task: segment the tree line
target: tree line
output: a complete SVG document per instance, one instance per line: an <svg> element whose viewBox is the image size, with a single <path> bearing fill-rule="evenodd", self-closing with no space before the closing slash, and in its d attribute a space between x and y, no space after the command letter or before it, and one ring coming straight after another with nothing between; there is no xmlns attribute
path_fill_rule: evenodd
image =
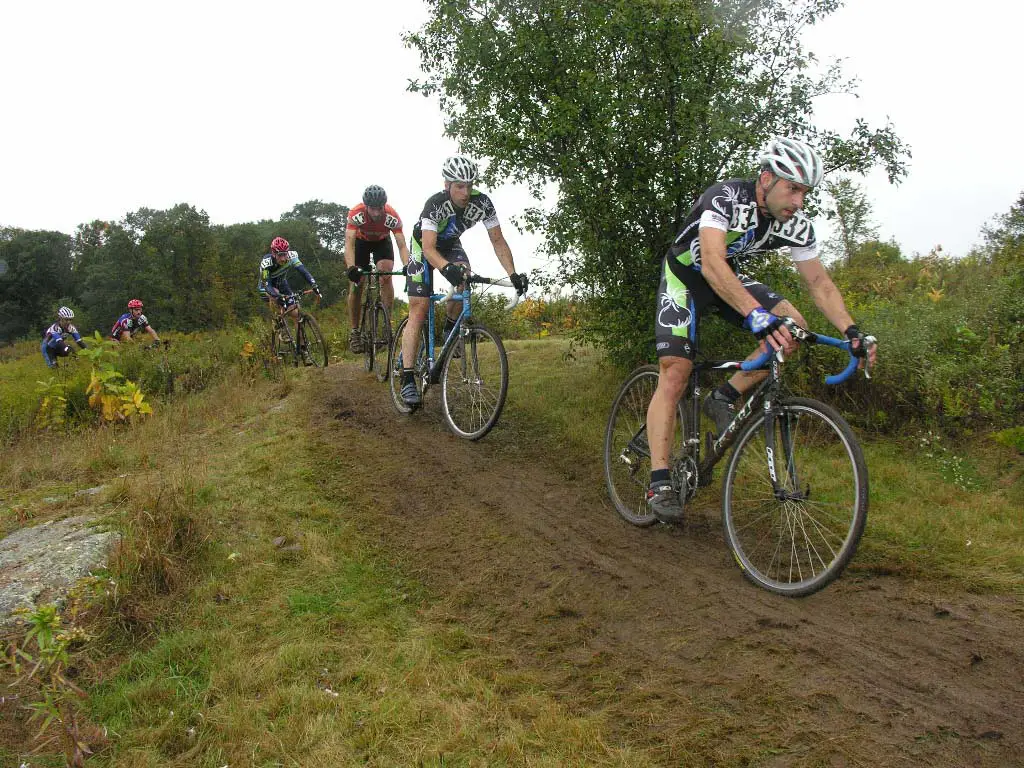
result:
<svg viewBox="0 0 1024 768"><path fill-rule="evenodd" d="M343 256L347 206L314 200L296 205L277 220L214 226L205 212L185 203L167 210L139 209L116 221L96 221L80 225L72 236L61 232L0 228L0 343L40 335L62 304L74 308L77 326L85 333L96 329L105 334L131 298L142 298L147 315L157 327L183 331L220 328L250 319L262 309L256 290L260 257L268 252L270 240L278 234L286 238L314 274L328 303L339 296L346 284Z"/></svg>

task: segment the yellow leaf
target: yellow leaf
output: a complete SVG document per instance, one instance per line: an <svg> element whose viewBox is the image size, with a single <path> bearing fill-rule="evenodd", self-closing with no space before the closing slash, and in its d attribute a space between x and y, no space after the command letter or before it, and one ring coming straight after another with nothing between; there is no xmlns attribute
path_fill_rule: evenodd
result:
<svg viewBox="0 0 1024 768"><path fill-rule="evenodd" d="M943 292L939 289L933 289L927 296L934 302L939 302L943 297Z"/></svg>
<svg viewBox="0 0 1024 768"><path fill-rule="evenodd" d="M108 421L112 421L121 416L119 408L119 399L117 395L109 395L102 396L102 414L104 419Z"/></svg>

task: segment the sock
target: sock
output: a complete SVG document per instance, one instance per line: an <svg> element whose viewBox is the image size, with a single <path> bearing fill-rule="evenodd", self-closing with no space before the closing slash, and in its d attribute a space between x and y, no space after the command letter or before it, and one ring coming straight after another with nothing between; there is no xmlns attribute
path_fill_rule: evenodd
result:
<svg viewBox="0 0 1024 768"><path fill-rule="evenodd" d="M414 369L409 369L403 368L401 382L403 386L414 381Z"/></svg>
<svg viewBox="0 0 1024 768"><path fill-rule="evenodd" d="M670 483L670 473L668 469L660 469L658 470L652 470L651 474L650 485L651 486L666 484Z"/></svg>
<svg viewBox="0 0 1024 768"><path fill-rule="evenodd" d="M451 331L455 327L455 322L451 318L446 316L445 321L443 325L442 336L442 341L446 339Z"/></svg>
<svg viewBox="0 0 1024 768"><path fill-rule="evenodd" d="M713 398L726 401L733 404L739 398L740 394L729 382L725 382L713 392Z"/></svg>

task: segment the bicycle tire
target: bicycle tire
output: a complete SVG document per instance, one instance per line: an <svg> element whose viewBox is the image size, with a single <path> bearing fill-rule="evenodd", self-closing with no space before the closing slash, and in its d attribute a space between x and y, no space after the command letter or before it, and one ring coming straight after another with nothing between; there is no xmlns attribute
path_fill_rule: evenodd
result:
<svg viewBox="0 0 1024 768"><path fill-rule="evenodd" d="M364 365L364 371L372 373L374 364L373 343L373 326L372 322L374 314L372 305L368 303L370 296L370 291L367 289L364 294L364 302L362 308L360 322L359 338L363 349Z"/></svg>
<svg viewBox="0 0 1024 768"><path fill-rule="evenodd" d="M295 344L287 325L283 323L275 323L271 331L270 346L273 359L284 362L290 358L294 365L298 365L298 360L295 354Z"/></svg>
<svg viewBox="0 0 1024 768"><path fill-rule="evenodd" d="M651 467L650 456L646 438L646 421L648 408L659 379L659 368L655 365L644 365L631 372L621 386L612 403L604 438L604 468L607 491L618 514L630 524L640 527L648 527L657 522L646 501ZM683 406L684 399L677 407L677 422L676 435L670 455L670 467L682 449L686 423Z"/></svg>
<svg viewBox="0 0 1024 768"><path fill-rule="evenodd" d="M723 522L727 543L747 580L775 594L796 597L812 594L835 580L853 557L866 524L868 507L868 473L861 448L850 426L833 407L808 398L788 398L776 405L774 465L779 482L790 495L788 499L776 499L768 474L763 412L756 415L737 440L723 480Z"/></svg>
<svg viewBox="0 0 1024 768"><path fill-rule="evenodd" d="M474 323L459 330L460 336L448 350L442 364L441 383L443 413L448 427L456 436L473 441L481 439L493 428L501 414L506 400L509 378L507 354L499 336L484 325Z"/></svg>
<svg viewBox="0 0 1024 768"><path fill-rule="evenodd" d="M389 316L387 310L381 305L377 305L373 314L370 336L371 350L370 355L371 361L371 370L373 370L378 381L383 383L388 377L388 372L390 365L392 336Z"/></svg>
<svg viewBox="0 0 1024 768"><path fill-rule="evenodd" d="M391 351L389 355L389 386L394 406L399 413L410 414L414 409L405 404L401 396L401 379L403 367L401 349L402 339L409 320L406 316L396 330L392 340ZM416 362L414 366L415 372L415 382L422 398L423 393L422 389L423 375L427 360L427 323L424 322L421 331Z"/></svg>
<svg viewBox="0 0 1024 768"><path fill-rule="evenodd" d="M327 367L329 360L329 353L327 345L317 322L310 314L302 311L300 315L298 350L305 345L306 349L314 363L315 367L322 368ZM298 365L298 352L295 359Z"/></svg>

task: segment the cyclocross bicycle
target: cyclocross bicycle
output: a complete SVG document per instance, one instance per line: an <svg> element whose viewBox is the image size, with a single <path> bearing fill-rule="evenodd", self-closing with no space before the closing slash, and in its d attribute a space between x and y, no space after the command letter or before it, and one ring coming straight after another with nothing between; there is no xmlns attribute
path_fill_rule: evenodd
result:
<svg viewBox="0 0 1024 768"><path fill-rule="evenodd" d="M361 313L360 332L364 355L364 369L368 372L374 372L378 381L383 382L388 378L388 365L393 336L389 314L380 297L379 277L383 275L402 275L404 271L380 271L368 268L361 268L360 272L368 278L364 293Z"/></svg>
<svg viewBox="0 0 1024 768"><path fill-rule="evenodd" d="M727 543L746 578L764 589L787 596L803 596L816 592L838 577L855 553L868 516L868 473L861 448L850 426L833 407L812 399L788 396L782 389L782 356L768 350L752 362L697 361L686 392L677 407L678 428L673 437L670 468L673 485L686 502L712 480L712 470L734 443L723 480L722 516ZM649 526L657 521L645 503L651 462L646 430L647 409L658 382L658 366L646 364L630 373L613 402L604 440L604 460L607 489L618 513L634 526ZM706 371L756 370L768 366L768 375L738 412L721 436L707 435L702 447L699 374ZM787 320L791 335L803 344L822 344L846 350L851 356L845 370L824 380L829 384L840 384L854 374L859 360L850 351L850 342L810 332Z"/></svg>
<svg viewBox="0 0 1024 768"><path fill-rule="evenodd" d="M328 347L315 318L309 313L301 309L301 296L315 292L311 290L306 290L299 294L291 294L283 297L291 302L286 306L285 314L276 313L271 336L271 354L278 358L285 359L290 355L294 365L305 364L304 353L308 353L312 365L319 367L326 367L328 363ZM286 320L286 316L294 306L298 311L297 334L293 335L290 325Z"/></svg>
<svg viewBox="0 0 1024 768"><path fill-rule="evenodd" d="M477 441L487 434L498 420L505 402L508 386L508 360L502 341L497 334L473 319L471 308L471 284L481 284L513 287L509 279L494 279L470 275L462 292L431 293L427 321L422 328L414 367L416 383L422 398L433 384L441 383L442 407L447 425L456 436ZM408 320L406 316L395 331L390 357L390 387L393 403L400 413L411 413L413 409L401 398L402 354L402 339ZM435 303L449 299L462 300L462 310L439 352L435 348Z"/></svg>

